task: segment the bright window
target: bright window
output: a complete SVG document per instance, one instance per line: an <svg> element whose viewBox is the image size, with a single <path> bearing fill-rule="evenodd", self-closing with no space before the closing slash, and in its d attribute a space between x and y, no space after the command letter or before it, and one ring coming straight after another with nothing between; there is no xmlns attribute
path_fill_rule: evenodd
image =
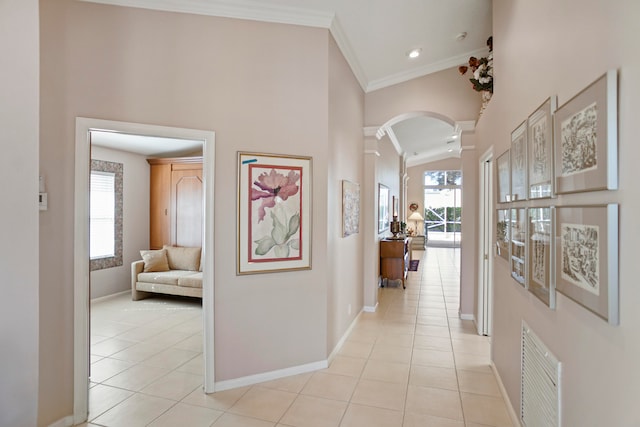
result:
<svg viewBox="0 0 640 427"><path fill-rule="evenodd" d="M93 259L115 256L115 173L95 171L91 171L90 196L90 258Z"/></svg>

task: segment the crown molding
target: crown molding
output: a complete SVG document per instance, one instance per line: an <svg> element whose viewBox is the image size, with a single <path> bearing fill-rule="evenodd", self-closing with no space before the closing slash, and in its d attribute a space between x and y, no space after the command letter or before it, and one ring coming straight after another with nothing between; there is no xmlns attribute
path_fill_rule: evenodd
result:
<svg viewBox="0 0 640 427"><path fill-rule="evenodd" d="M467 62L470 56L480 56L487 53L487 49L483 48L469 52L434 63L429 64L423 67L413 68L409 70L402 72L380 79L369 81L365 91L369 92L377 90L400 83L450 68L455 67Z"/></svg>
<svg viewBox="0 0 640 427"><path fill-rule="evenodd" d="M313 11L287 6L271 6L255 1L241 0L109 0L80 0L87 2L139 8L173 12L178 12L250 20L325 28L330 28L336 14L320 11Z"/></svg>
<svg viewBox="0 0 640 427"><path fill-rule="evenodd" d="M356 79L360 85L363 91L365 91L367 84L367 79L363 70L352 47L347 38L342 27L339 22L338 18L334 16L330 27L330 31L339 48L350 67Z"/></svg>

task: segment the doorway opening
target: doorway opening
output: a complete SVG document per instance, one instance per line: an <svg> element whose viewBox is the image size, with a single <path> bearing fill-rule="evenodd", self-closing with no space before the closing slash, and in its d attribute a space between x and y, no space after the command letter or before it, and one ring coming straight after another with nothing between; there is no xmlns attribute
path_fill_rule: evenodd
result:
<svg viewBox="0 0 640 427"><path fill-rule="evenodd" d="M492 283L493 273L493 248L492 244L494 232L493 223L494 219L493 198L493 179L494 175L493 164L493 153L491 149L480 158L479 173L480 190L479 201L479 215L478 270L478 284L477 329L479 335L491 336L492 330L493 287Z"/></svg>
<svg viewBox="0 0 640 427"><path fill-rule="evenodd" d="M462 171L458 170L451 171L426 171L424 175L424 227L428 246L437 247L460 247L461 237L462 195Z"/></svg>
<svg viewBox="0 0 640 427"><path fill-rule="evenodd" d="M132 135L142 138L161 138L185 141L195 141L202 146L203 168L203 214L202 269L203 273L202 292L204 392L214 392L214 322L213 309L214 305L213 223L214 156L215 132L206 131L84 118L78 117L76 121L74 240L74 423L78 424L86 421L88 415L90 312L89 220L90 214L89 204L91 163L91 145L92 133L106 132L114 136Z"/></svg>

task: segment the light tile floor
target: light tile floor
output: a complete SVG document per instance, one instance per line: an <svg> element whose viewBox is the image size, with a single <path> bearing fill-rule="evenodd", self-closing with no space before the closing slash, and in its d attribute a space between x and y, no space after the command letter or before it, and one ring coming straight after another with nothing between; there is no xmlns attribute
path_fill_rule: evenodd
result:
<svg viewBox="0 0 640 427"><path fill-rule="evenodd" d="M343 346L328 369L208 395L202 393L202 329L200 301L185 298L157 297L135 302L126 294L92 304L90 415L87 426L272 427L452 427L513 426L489 362L490 343L487 337L478 336L472 322L458 319L459 293L459 249L428 247L426 251L414 251L414 257L422 257L418 272L410 272L406 291L395 284L379 289L379 307L375 313L362 313Z"/></svg>

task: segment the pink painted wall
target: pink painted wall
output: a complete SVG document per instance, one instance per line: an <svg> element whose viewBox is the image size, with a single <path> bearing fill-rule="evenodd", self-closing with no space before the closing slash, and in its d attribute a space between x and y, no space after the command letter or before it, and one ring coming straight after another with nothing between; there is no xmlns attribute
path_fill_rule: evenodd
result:
<svg viewBox="0 0 640 427"><path fill-rule="evenodd" d="M477 127L479 154L492 145L496 156L508 148L511 132L549 96L557 95L560 106L611 68L619 71L618 165L619 189L560 196L556 199L529 204L574 205L620 203L619 264L620 326L612 326L558 292L557 310L552 311L511 279L506 263L496 262L494 274L494 317L493 358L514 407L518 409L520 402L520 331L523 319L562 362L562 426L640 426L640 409L636 403L640 391L640 341L638 335L640 316L637 303L640 299L640 289L637 285L637 238L640 234L640 224L637 219L640 208L640 188L637 184L640 150L637 140L637 116L640 109L640 60L637 43L637 23L640 18L640 3L630 0L611 2L591 0L535 1L494 1L495 94Z"/></svg>
<svg viewBox="0 0 640 427"><path fill-rule="evenodd" d="M342 219L336 214L337 180L343 176L358 181L360 173L363 98L338 54L327 30L94 4L67 0L41 3L42 75L41 102L41 161L43 173L49 177L50 210L41 216L40 245L41 260L40 294L47 303L40 308L40 425L47 425L72 413L73 343L73 229L74 125L76 116L210 130L216 131L215 198L215 258L216 382L326 360L329 348L344 332L350 319L344 316L345 303L351 302L357 311L360 284L357 271L353 282L333 286L330 310L327 299L331 279L328 241L341 257L339 265L333 258L333 267L341 271L360 262L358 236L347 242L332 241ZM313 189L312 270L236 277L235 182L238 150L313 156ZM330 103L347 102L348 117L329 120ZM351 161L329 168L329 162L342 157ZM343 88L349 92L336 95Z"/></svg>

